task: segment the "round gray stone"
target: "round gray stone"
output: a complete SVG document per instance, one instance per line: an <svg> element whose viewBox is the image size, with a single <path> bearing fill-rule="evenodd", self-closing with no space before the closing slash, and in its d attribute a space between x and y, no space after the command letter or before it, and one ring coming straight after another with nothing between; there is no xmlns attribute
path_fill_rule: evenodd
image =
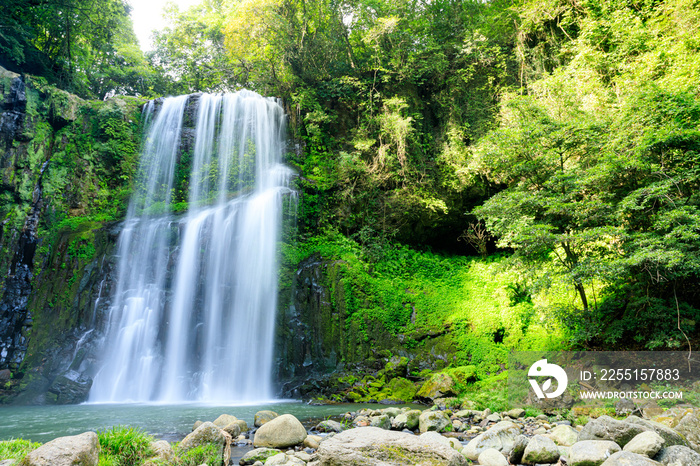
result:
<svg viewBox="0 0 700 466"><path fill-rule="evenodd" d="M557 462L560 456L559 450L556 444L550 438L540 435L536 435L530 439L524 451L522 461L525 464L532 464L555 463Z"/></svg>
<svg viewBox="0 0 700 466"><path fill-rule="evenodd" d="M642 455L647 457L652 458L660 451L666 441L661 436L653 431L649 431L638 434L628 443L624 446L623 451L626 451Z"/></svg>
<svg viewBox="0 0 700 466"><path fill-rule="evenodd" d="M586 440L575 443L571 448L568 460L570 466L599 466L615 453L621 451L619 445L614 442L606 440Z"/></svg>
<svg viewBox="0 0 700 466"><path fill-rule="evenodd" d="M307 436L306 430L299 420L291 414L284 414L262 425L255 433L253 441L255 447L285 448L301 444Z"/></svg>
<svg viewBox="0 0 700 466"><path fill-rule="evenodd" d="M604 462L603 461L602 466L659 466L662 464L645 456L630 452L621 451L614 454Z"/></svg>
<svg viewBox="0 0 700 466"><path fill-rule="evenodd" d="M483 466L508 466L509 464L502 453L495 449L491 448L485 450L479 455L478 460L479 464Z"/></svg>

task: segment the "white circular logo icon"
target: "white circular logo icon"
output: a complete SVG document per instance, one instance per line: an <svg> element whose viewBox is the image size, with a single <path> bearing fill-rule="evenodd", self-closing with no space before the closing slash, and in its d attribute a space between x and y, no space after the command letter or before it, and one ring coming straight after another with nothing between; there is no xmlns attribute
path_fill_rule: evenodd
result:
<svg viewBox="0 0 700 466"><path fill-rule="evenodd" d="M547 363L547 359L541 359L533 364L528 371L528 377L548 377L540 386L537 380L530 378L529 381L538 398L542 399L546 398L554 398L560 396L566 389L568 382L568 378L566 372L559 365ZM552 385L552 378L556 379L557 385L556 390L549 392Z"/></svg>

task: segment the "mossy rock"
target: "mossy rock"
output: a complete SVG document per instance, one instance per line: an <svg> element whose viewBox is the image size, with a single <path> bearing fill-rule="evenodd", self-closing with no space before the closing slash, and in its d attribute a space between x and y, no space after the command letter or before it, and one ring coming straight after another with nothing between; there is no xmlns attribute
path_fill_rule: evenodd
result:
<svg viewBox="0 0 700 466"><path fill-rule="evenodd" d="M473 365L466 366L460 366L455 368L447 369L445 372L449 374L457 383L464 385L475 382L477 379L477 367Z"/></svg>
<svg viewBox="0 0 700 466"><path fill-rule="evenodd" d="M444 372L440 372L432 375L421 387L417 394L418 398L434 400L435 398L440 398L458 395L458 392L455 381L450 375Z"/></svg>
<svg viewBox="0 0 700 466"><path fill-rule="evenodd" d="M415 398L417 391L416 386L408 380L397 376L396 378L392 379L387 386L391 393L389 399L409 402Z"/></svg>
<svg viewBox="0 0 700 466"><path fill-rule="evenodd" d="M408 358L402 357L397 361L391 361L387 362L387 363L382 371L380 371L380 374L390 379L392 378L405 376L408 370Z"/></svg>
<svg viewBox="0 0 700 466"><path fill-rule="evenodd" d="M57 128L61 128L74 121L78 118L80 107L84 105L84 101L78 97L74 95L64 91L56 89L51 89L50 96L48 100L49 110L49 118L52 125Z"/></svg>
<svg viewBox="0 0 700 466"><path fill-rule="evenodd" d="M240 463L242 465L251 465L258 461L261 462L265 462L269 458L283 452L281 450L270 448L258 448L248 452L241 458Z"/></svg>

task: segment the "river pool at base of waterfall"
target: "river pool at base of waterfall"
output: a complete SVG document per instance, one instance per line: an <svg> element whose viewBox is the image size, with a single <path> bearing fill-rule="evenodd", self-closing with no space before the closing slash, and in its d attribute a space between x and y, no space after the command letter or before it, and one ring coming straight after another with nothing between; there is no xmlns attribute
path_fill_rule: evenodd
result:
<svg viewBox="0 0 700 466"><path fill-rule="evenodd" d="M270 403L245 405L169 404L92 404L49 406L0 406L0 441L20 438L43 443L62 436L75 435L88 431L96 431L115 426L127 426L138 427L157 438L172 442L180 440L191 431L195 421L213 421L222 414L229 414L245 421L252 429L255 413L261 410L271 410L281 414L291 414L300 419L308 429L317 421L341 415L349 411L357 411L364 408L381 409L388 406L373 404L344 404L315 406L297 401L275 401Z"/></svg>

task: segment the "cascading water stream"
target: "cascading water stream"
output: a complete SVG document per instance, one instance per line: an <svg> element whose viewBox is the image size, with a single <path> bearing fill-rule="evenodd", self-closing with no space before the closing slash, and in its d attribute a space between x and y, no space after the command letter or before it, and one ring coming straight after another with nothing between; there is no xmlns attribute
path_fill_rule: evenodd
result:
<svg viewBox="0 0 700 466"><path fill-rule="evenodd" d="M137 191L132 199L119 244L118 284L105 333L104 356L90 393L90 402L163 401L249 402L271 399L273 346L277 290L277 268L276 249L284 196L293 192L287 187L292 172L282 164L285 114L279 103L246 90L233 94L199 96L188 195L188 211L184 218L176 219L170 209L187 96L166 99L150 125L139 170ZM150 103L144 117L150 118L154 108Z"/></svg>

